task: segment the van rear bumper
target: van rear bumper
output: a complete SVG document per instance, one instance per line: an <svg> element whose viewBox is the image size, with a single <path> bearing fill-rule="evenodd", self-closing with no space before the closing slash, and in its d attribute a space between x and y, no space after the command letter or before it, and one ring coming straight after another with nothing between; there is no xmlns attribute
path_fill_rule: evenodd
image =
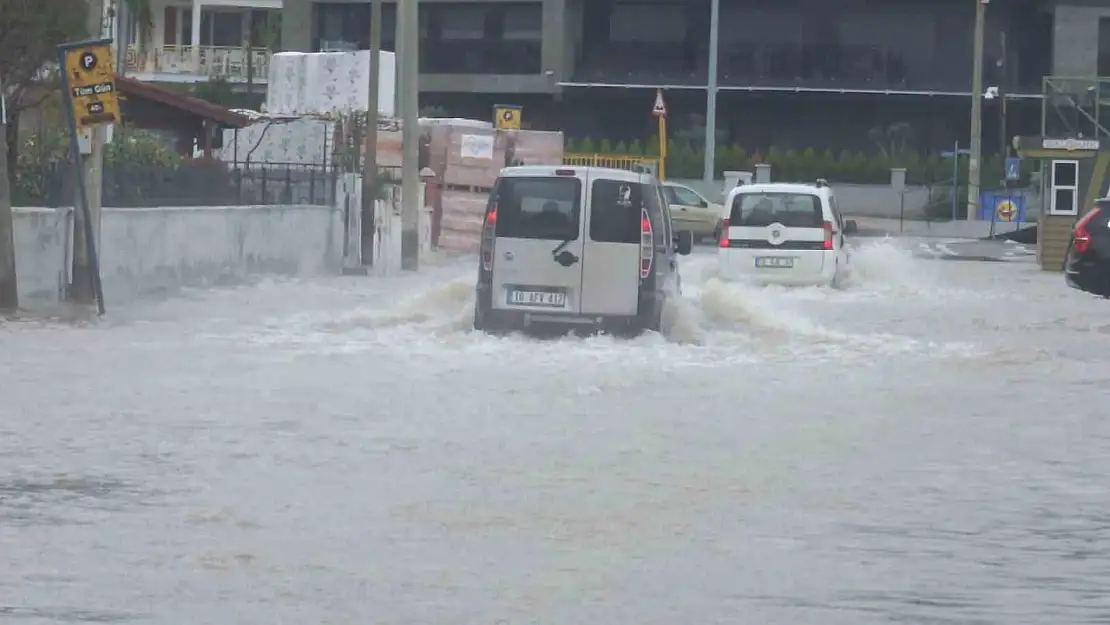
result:
<svg viewBox="0 0 1110 625"><path fill-rule="evenodd" d="M658 330L661 299L654 297L641 298L640 313L633 315L571 314L542 311L531 311L496 309L490 306L489 290L480 287L477 291L474 328L479 331L494 333L520 332L532 335L562 336L571 333L582 335L589 335L602 333L629 336L638 335L647 330Z"/></svg>
<svg viewBox="0 0 1110 625"><path fill-rule="evenodd" d="M639 334L648 329L642 318L637 316L555 314L542 312L530 312L511 310L496 310L486 309L475 316L475 330L494 333L520 332L532 335L564 335L569 333L589 335L602 333L621 335L632 335Z"/></svg>

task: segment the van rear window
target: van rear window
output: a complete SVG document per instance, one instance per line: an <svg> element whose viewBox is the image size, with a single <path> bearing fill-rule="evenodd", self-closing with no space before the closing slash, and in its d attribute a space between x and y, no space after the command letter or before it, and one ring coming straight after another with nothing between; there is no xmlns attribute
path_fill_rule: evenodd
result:
<svg viewBox="0 0 1110 625"><path fill-rule="evenodd" d="M590 209L590 237L592 241L615 243L640 243L642 210L646 208L645 202L657 201L658 197L654 188L643 184L600 179L592 182Z"/></svg>
<svg viewBox="0 0 1110 625"><path fill-rule="evenodd" d="M756 227L765 227L777 222L785 227L806 228L823 228L824 220L820 197L814 194L766 192L768 193L744 193L737 195L734 199L729 220L729 226Z"/></svg>
<svg viewBox="0 0 1110 625"><path fill-rule="evenodd" d="M499 180L496 191L497 207L496 235L500 237L565 241L577 239L579 235L581 184L579 178L565 177L506 177Z"/></svg>

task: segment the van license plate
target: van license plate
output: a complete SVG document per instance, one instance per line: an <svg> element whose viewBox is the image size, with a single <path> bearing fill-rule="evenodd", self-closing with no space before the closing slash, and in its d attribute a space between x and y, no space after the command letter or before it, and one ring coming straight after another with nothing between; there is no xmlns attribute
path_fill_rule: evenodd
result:
<svg viewBox="0 0 1110 625"><path fill-rule="evenodd" d="M510 290L508 294L508 304L512 305L546 307L549 308L562 308L566 306L566 292L544 291L516 290Z"/></svg>
<svg viewBox="0 0 1110 625"><path fill-rule="evenodd" d="M755 257L755 266L758 268L794 268L794 257Z"/></svg>

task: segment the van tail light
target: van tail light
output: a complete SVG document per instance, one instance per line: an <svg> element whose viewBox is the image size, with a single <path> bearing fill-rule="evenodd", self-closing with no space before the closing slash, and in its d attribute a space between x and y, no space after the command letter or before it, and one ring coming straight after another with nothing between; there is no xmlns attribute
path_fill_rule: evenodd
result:
<svg viewBox="0 0 1110 625"><path fill-rule="evenodd" d="M641 232L640 251L640 278L645 279L650 276L654 255L654 243L653 228L647 211L644 208L641 215L641 224L640 228Z"/></svg>
<svg viewBox="0 0 1110 625"><path fill-rule="evenodd" d="M726 218L722 220L720 228L719 248L730 248L728 229L729 231L729 219Z"/></svg>
<svg viewBox="0 0 1110 625"><path fill-rule="evenodd" d="M497 214L497 208L496 204L492 204L486 215L482 231L480 251L481 257L482 267L484 271L492 271L494 253L495 233Z"/></svg>
<svg viewBox="0 0 1110 625"><path fill-rule="evenodd" d="M824 237L823 244L823 250L833 250L833 226L832 222L826 221L823 224Z"/></svg>

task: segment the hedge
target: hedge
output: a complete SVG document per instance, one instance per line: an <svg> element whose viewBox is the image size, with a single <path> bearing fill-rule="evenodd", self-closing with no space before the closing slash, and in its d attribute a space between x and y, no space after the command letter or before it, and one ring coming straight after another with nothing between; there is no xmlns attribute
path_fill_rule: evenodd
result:
<svg viewBox="0 0 1110 625"><path fill-rule="evenodd" d="M764 153L757 150L750 152L740 145L718 145L715 156L715 173L719 179L725 171L754 171L754 164L760 162L772 164L772 179L783 181L805 181L824 178L832 182L864 184L890 184L890 168L903 167L907 170L907 185L952 185L952 160L936 155L906 153L896 157L859 152L806 149L800 150L772 147ZM580 140L568 139L564 145L567 153L593 153L630 156L658 156L658 139L653 136L645 142L633 141L629 143L604 140L597 142L588 137ZM671 140L668 144L666 174L668 178L702 178L704 153L700 143L682 143ZM992 187L1002 181L1002 161L996 155L984 159L983 180L984 187ZM960 183L966 183L967 168L964 160L958 170ZM1023 161L1023 178L1027 180L1034 164Z"/></svg>

